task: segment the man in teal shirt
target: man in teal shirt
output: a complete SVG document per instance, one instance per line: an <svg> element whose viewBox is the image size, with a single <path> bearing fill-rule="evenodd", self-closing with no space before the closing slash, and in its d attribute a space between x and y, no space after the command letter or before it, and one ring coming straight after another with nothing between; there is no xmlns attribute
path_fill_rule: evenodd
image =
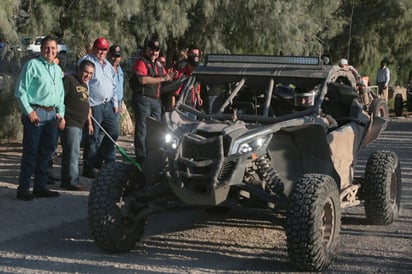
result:
<svg viewBox="0 0 412 274"><path fill-rule="evenodd" d="M15 90L15 95L19 104L22 113L23 133L23 152L21 162L21 168L19 178L19 185L17 191L17 198L21 200L31 200L36 197L57 197L60 193L47 189L47 183L48 177L47 172L48 162L51 155L55 150L57 139L57 128L62 130L65 126L64 113L65 109L64 104L64 89L62 79L62 71L60 67L54 63L57 53L57 43L55 39L48 36L42 40L40 56L32 59L25 63L20 74ZM34 173L33 193L29 192L32 174Z"/></svg>

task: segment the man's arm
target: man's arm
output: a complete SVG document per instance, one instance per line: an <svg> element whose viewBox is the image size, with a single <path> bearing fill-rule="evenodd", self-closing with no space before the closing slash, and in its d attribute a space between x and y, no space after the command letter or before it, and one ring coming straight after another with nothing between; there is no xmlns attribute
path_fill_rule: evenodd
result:
<svg viewBox="0 0 412 274"><path fill-rule="evenodd" d="M386 80L385 86L388 86L390 81L390 72L389 68L386 68L386 77L387 75Z"/></svg>
<svg viewBox="0 0 412 274"><path fill-rule="evenodd" d="M18 81L15 88L14 94L18 102L23 113L24 114L28 115L29 113L33 112L33 108L30 105L30 103L28 99L28 94L30 85L33 78L33 77L30 73L29 67L29 63L27 62L23 67L21 73L20 73Z"/></svg>
<svg viewBox="0 0 412 274"><path fill-rule="evenodd" d="M166 81L171 81L172 79L172 72L170 72L163 76L159 76L155 77L144 75L146 76L141 75L137 75L139 83L142 85L150 85L159 84Z"/></svg>

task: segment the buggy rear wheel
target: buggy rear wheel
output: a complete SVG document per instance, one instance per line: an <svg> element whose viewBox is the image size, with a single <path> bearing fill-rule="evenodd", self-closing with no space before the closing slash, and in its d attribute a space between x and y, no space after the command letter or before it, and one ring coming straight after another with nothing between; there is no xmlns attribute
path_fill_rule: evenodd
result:
<svg viewBox="0 0 412 274"><path fill-rule="evenodd" d="M103 249L110 252L126 252L130 251L141 237L144 231L145 219L136 219L135 217L139 212L132 194L137 192L144 183L144 179L143 174L130 164L118 162L114 162L106 165L101 169L91 187L88 203L88 220L91 233L96 243Z"/></svg>
<svg viewBox="0 0 412 274"><path fill-rule="evenodd" d="M305 174L297 183L290 197L290 206L287 213L286 230L288 252L291 262L299 268L309 271L320 271L328 267L334 258L338 243L341 224L341 215L339 191L335 180L330 176L323 174Z"/></svg>
<svg viewBox="0 0 412 274"><path fill-rule="evenodd" d="M365 198L365 211L367 219L373 224L378 224L383 225L392 223L395 220L399 213L401 190L401 178L400 163L396 153L389 151L377 151L370 156L367 163L365 173L365 177L362 183L362 192Z"/></svg>
<svg viewBox="0 0 412 274"><path fill-rule="evenodd" d="M375 98L372 103L372 105L370 111L369 110L370 114L371 115L375 117L388 118L389 116L389 112L387 104L385 100L381 98Z"/></svg>
<svg viewBox="0 0 412 274"><path fill-rule="evenodd" d="M394 111L396 116L401 116L403 111L403 105L404 107L403 99L401 94L396 94L394 101Z"/></svg>

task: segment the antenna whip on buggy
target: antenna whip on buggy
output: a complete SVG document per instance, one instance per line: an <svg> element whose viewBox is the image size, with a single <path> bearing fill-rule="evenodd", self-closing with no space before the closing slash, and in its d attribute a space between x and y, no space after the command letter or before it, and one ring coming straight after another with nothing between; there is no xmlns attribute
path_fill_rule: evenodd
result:
<svg viewBox="0 0 412 274"><path fill-rule="evenodd" d="M102 126L100 123L98 123L96 119L92 116L91 117L92 119L96 124L105 134L111 141L115 146L119 153L121 154L123 161L126 161L130 163L134 166L140 171L142 171L142 168L140 164L129 156L126 151L117 144L117 143L110 135Z"/></svg>

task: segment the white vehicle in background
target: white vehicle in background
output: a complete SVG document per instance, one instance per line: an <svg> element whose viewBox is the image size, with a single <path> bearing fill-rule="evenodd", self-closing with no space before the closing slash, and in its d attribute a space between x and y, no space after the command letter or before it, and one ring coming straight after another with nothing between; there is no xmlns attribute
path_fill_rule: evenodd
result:
<svg viewBox="0 0 412 274"><path fill-rule="evenodd" d="M28 44L27 49L27 51L31 53L40 53L40 48L42 39L46 37L44 36L38 36L40 37L36 37ZM67 46L62 39L57 39L58 45L58 53L63 53L63 54L68 52L68 48Z"/></svg>

